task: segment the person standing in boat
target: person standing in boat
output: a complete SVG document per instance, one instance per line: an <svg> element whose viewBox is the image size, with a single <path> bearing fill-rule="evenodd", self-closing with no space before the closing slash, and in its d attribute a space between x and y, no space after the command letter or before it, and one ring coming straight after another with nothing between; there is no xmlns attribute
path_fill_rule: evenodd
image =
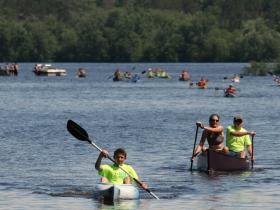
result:
<svg viewBox="0 0 280 210"><path fill-rule="evenodd" d="M252 142L250 138L250 136L255 136L256 132L255 131L251 131L249 132L242 127L243 123L243 117L239 115L234 117L233 121L233 125L227 127L226 134L226 144L229 149L229 151L228 155L237 157L244 158L246 157L246 153L245 148L245 146L252 160L255 157L252 157L253 152L252 151Z"/></svg>
<svg viewBox="0 0 280 210"><path fill-rule="evenodd" d="M223 131L224 129L222 125L221 126L219 122L221 117L217 114L211 114L209 118L209 126L204 126L201 121L196 122L196 125L201 128L204 129L201 138L199 145L196 148L192 160L202 151L206 151L206 147L204 145L207 138L208 146L209 144L209 149L220 152L224 153L228 153L228 149L223 143L224 139L224 135Z"/></svg>
<svg viewBox="0 0 280 210"><path fill-rule="evenodd" d="M107 165L108 164L102 165L101 164L102 159L108 157L109 155L108 151L103 149L96 161L95 166L96 169L101 177L101 181L102 183L121 184L131 184L133 183L133 179L131 177L138 179L138 176L133 167L129 165L124 163L127 157L127 155L126 151L122 148L118 148L114 153L114 160L115 160L117 164ZM140 187L144 189L148 189L148 185L143 182L139 182L142 184L138 187ZM129 175L120 168L119 166L120 166L126 171L130 174Z"/></svg>

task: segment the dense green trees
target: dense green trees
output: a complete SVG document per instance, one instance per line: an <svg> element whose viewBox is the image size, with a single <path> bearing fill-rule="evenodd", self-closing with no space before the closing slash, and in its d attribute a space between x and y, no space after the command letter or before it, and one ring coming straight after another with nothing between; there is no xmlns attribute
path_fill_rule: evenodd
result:
<svg viewBox="0 0 280 210"><path fill-rule="evenodd" d="M274 62L280 55L280 16L278 11L280 7L280 1L276 0L203 0L199 1L191 0L69 0L54 0L50 1L40 0L0 0L0 60L4 62L13 61L20 62L27 61L98 62L240 62L256 61L261 62Z"/></svg>

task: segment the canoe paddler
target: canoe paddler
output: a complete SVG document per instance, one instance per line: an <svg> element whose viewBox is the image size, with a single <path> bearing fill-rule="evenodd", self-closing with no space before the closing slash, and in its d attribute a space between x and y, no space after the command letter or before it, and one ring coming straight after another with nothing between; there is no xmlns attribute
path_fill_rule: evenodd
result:
<svg viewBox="0 0 280 210"><path fill-rule="evenodd" d="M226 94L236 94L236 90L237 91L235 87L233 85L229 85L229 86L225 91Z"/></svg>
<svg viewBox="0 0 280 210"><path fill-rule="evenodd" d="M208 146L209 144L209 149L219 152L226 153L224 154L228 153L228 148L223 144L224 138L223 130L224 130L223 126L221 125L220 124L220 116L217 114L211 114L209 118L209 126L204 126L201 121L196 122L196 125L202 129L203 129L203 131L199 145L196 148L192 160L202 151L206 151L206 147L204 145L207 138Z"/></svg>
<svg viewBox="0 0 280 210"><path fill-rule="evenodd" d="M251 159L255 159L255 157L252 157L253 152L252 149L252 142L249 136L253 136L257 135L255 131L249 131L249 132L243 128L243 119L241 115L238 115L234 117L233 121L233 125L227 127L226 136L226 145L228 146L229 150L229 154L230 156L234 156L242 158L246 158L246 153L245 148L248 152L251 157Z"/></svg>
<svg viewBox="0 0 280 210"><path fill-rule="evenodd" d="M126 151L122 148L118 148L114 153L114 160L115 160L117 164L114 164L116 163L110 165L106 164L102 165L101 164L102 159L108 157L109 155L108 151L106 150L102 150L99 156L96 161L95 166L96 170L98 170L98 173L101 177L101 182L103 183L120 184L133 184L134 182L133 178L137 179L139 180L138 176L133 167L129 165L124 163L127 157L127 155ZM140 181L140 185L139 183L138 186L144 189L148 189L148 187L146 183ZM124 170L120 169L123 168Z"/></svg>

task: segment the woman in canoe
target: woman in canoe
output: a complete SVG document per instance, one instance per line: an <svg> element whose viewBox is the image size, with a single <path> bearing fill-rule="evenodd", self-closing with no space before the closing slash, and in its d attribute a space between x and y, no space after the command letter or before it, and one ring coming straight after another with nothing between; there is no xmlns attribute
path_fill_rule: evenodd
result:
<svg viewBox="0 0 280 210"><path fill-rule="evenodd" d="M129 165L124 163L127 157L127 153L126 152L123 148L120 148L114 151L114 160L115 160L117 164L107 165L108 164L102 165L101 164L102 159L108 157L109 155L108 151L106 150L102 150L97 160L96 159L95 167L101 177L101 181L102 183L121 184L132 184L133 182L133 178L138 179L138 176L134 169ZM147 184L143 182L139 182L141 183L139 187L146 189L148 188ZM123 171L119 166L121 166L126 172ZM127 172L126 174L127 171L129 174L128 176Z"/></svg>
<svg viewBox="0 0 280 210"><path fill-rule="evenodd" d="M201 128L204 129L201 138L199 145L197 146L195 150L194 155L192 158L193 159L202 151L206 151L206 147L204 145L206 140L206 138L209 145L209 149L227 154L229 150L228 149L223 143L224 139L224 135L223 130L224 130L223 126L219 124L220 118L221 117L217 114L212 114L209 118L209 126L204 126L201 122L197 121L196 125Z"/></svg>

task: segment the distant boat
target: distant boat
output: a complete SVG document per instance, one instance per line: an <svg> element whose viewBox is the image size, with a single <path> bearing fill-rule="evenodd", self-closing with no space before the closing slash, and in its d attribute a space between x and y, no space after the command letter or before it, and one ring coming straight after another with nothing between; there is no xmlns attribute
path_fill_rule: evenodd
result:
<svg viewBox="0 0 280 210"><path fill-rule="evenodd" d="M140 76L137 74L136 74L132 76L131 81L132 82L138 82L140 80Z"/></svg>
<svg viewBox="0 0 280 210"><path fill-rule="evenodd" d="M10 72L7 70L1 68L0 71L0 76L10 76Z"/></svg>
<svg viewBox="0 0 280 210"><path fill-rule="evenodd" d="M233 93L230 93L225 91L224 96L225 97L234 97L237 96Z"/></svg>
<svg viewBox="0 0 280 210"><path fill-rule="evenodd" d="M65 69L61 69L57 68L51 66L51 64L36 64L33 71L36 74L34 75L41 76L64 76L66 75L66 71Z"/></svg>
<svg viewBox="0 0 280 210"><path fill-rule="evenodd" d="M235 77L231 79L231 81L236 83L240 82L240 77Z"/></svg>
<svg viewBox="0 0 280 210"><path fill-rule="evenodd" d="M7 65L3 67L1 65L0 70L0 76L17 76L18 74L19 67L18 64L12 63L14 64L7 64Z"/></svg>

